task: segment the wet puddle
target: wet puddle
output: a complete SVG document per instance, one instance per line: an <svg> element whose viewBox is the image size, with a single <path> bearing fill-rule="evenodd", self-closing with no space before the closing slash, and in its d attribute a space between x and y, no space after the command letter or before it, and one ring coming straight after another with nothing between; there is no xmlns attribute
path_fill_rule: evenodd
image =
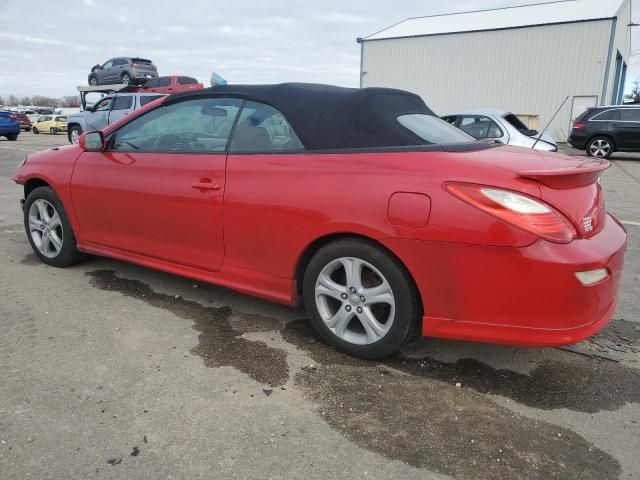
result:
<svg viewBox="0 0 640 480"><path fill-rule="evenodd" d="M513 372L497 372L476 362L470 365L466 361L449 364L432 360L412 360L396 357L380 362L369 362L348 357L332 350L323 343L307 321L297 321L288 325L283 332L284 338L308 352L318 364L311 368L303 368L295 377L296 383L303 388L323 419L333 428L360 446L390 458L464 479L495 479L514 478L543 479L616 479L621 471L617 461L572 431L523 416L501 406L480 393L478 387L484 383L495 387ZM522 385L518 401L536 395L536 388L543 391L547 388L537 381ZM568 391L577 387L574 381L566 384L567 393L559 396L557 390L549 396L561 399L573 398ZM558 369L546 369L547 375L557 375ZM523 382L522 377L511 377L514 383ZM585 391L577 390L576 395L584 395ZM456 382L462 383L462 387L455 387Z"/></svg>
<svg viewBox="0 0 640 480"><path fill-rule="evenodd" d="M199 344L191 352L202 357L206 366L211 367L231 366L243 372L256 381L273 386L280 386L286 383L289 377L289 369L286 360L286 354L283 350L270 347L263 342L249 340L240 336L244 333L279 329L282 325L277 320L255 315L243 315L239 317L239 324L243 330L238 330L232 327L229 318L232 312L228 307L209 307L190 300L157 292L142 282L117 276L113 270L98 270L85 273L91 277L92 285L103 290L114 291L135 299L143 301L151 306L164 309L179 317L194 322L193 328L199 332L198 336Z"/></svg>
<svg viewBox="0 0 640 480"><path fill-rule="evenodd" d="M502 395L523 404L542 409L566 408L583 412L617 409L627 402L640 402L640 377L623 365L563 352L566 358L540 363L527 375L507 370L498 370L472 359L465 359L450 363L428 358L416 360L397 356L377 363L345 356L328 347L305 320L291 322L284 329L279 321L256 315L233 315L229 308L206 307L196 302L156 292L140 281L118 277L113 271L101 270L87 273L96 288L118 292L192 321L198 333L199 345L192 350L210 367L233 366L261 383L278 386L287 382L289 375L286 353L260 342L241 338L242 333L280 330L284 339L307 353L316 364L303 366L294 379L324 421L357 445L386 457L462 479L484 480L509 478L550 479L617 479L622 470L615 459L572 431L516 413L498 404L484 394Z"/></svg>

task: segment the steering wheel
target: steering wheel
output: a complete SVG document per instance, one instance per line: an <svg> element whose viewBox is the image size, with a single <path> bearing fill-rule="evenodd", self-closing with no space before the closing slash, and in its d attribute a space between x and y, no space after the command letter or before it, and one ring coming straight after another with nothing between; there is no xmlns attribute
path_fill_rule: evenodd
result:
<svg viewBox="0 0 640 480"><path fill-rule="evenodd" d="M165 134L160 136L155 140L154 145L154 150L166 151L179 150L181 148L175 148L185 144L184 140L179 136L175 134Z"/></svg>

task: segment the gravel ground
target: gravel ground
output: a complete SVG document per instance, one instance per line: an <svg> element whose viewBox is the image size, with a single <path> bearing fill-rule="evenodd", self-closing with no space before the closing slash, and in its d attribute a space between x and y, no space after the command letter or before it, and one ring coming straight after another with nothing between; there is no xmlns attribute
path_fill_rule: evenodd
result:
<svg viewBox="0 0 640 480"><path fill-rule="evenodd" d="M302 309L290 309L226 290L112 260L95 258L67 270L43 266L31 252L21 224L20 190L9 178L26 153L65 144L65 137L23 133L16 142L0 141L0 453L0 479L52 479L267 478L540 479L640 479L640 304L638 300L640 276L640 155L619 155L604 177L608 208L624 221L629 231L629 249L618 309L610 326L603 333L568 350L519 348L425 339L410 344L400 356L380 362L364 362L333 352L314 334Z"/></svg>

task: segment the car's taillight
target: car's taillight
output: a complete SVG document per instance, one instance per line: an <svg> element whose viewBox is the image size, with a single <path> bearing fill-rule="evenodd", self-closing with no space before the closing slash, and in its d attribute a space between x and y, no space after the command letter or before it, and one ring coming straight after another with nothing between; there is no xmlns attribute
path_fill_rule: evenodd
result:
<svg viewBox="0 0 640 480"><path fill-rule="evenodd" d="M548 204L524 194L508 190L481 185L448 183L445 187L450 193L485 212L516 227L520 228L537 236L558 243L569 243L577 234L575 227L563 214Z"/></svg>
<svg viewBox="0 0 640 480"><path fill-rule="evenodd" d="M584 129L586 126L586 124L582 122L574 122L573 127L573 129L578 130Z"/></svg>
<svg viewBox="0 0 640 480"><path fill-rule="evenodd" d="M17 115L13 113L9 115L9 118L14 120L17 119Z"/></svg>

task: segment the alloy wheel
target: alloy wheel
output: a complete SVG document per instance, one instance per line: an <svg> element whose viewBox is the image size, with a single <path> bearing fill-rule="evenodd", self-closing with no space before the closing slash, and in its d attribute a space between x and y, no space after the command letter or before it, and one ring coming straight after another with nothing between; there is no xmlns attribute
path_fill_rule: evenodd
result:
<svg viewBox="0 0 640 480"><path fill-rule="evenodd" d="M97 86L97 79L94 77L92 77L89 82L90 86Z"/></svg>
<svg viewBox="0 0 640 480"><path fill-rule="evenodd" d="M606 140L602 139L598 139L593 142L589 145L590 153L595 157L604 157L608 155L611 151L611 144Z"/></svg>
<svg viewBox="0 0 640 480"><path fill-rule="evenodd" d="M79 142L80 133L79 133L77 129L73 128L70 133L71 139L71 143L74 144L78 144Z"/></svg>
<svg viewBox="0 0 640 480"><path fill-rule="evenodd" d="M63 230L61 218L53 205L46 200L42 199L37 199L32 204L29 210L29 230L34 244L40 253L48 258L56 258L60 253L63 246Z"/></svg>
<svg viewBox="0 0 640 480"><path fill-rule="evenodd" d="M124 74L122 77L122 83L125 85L129 85L130 81L130 78L128 74Z"/></svg>
<svg viewBox="0 0 640 480"><path fill-rule="evenodd" d="M317 279L315 287L315 303L321 318L332 333L345 342L358 345L369 345L382 339L389 331L393 323L396 308L394 295L389 283L378 269L362 259L351 257L343 257L332 261L324 267Z"/></svg>

